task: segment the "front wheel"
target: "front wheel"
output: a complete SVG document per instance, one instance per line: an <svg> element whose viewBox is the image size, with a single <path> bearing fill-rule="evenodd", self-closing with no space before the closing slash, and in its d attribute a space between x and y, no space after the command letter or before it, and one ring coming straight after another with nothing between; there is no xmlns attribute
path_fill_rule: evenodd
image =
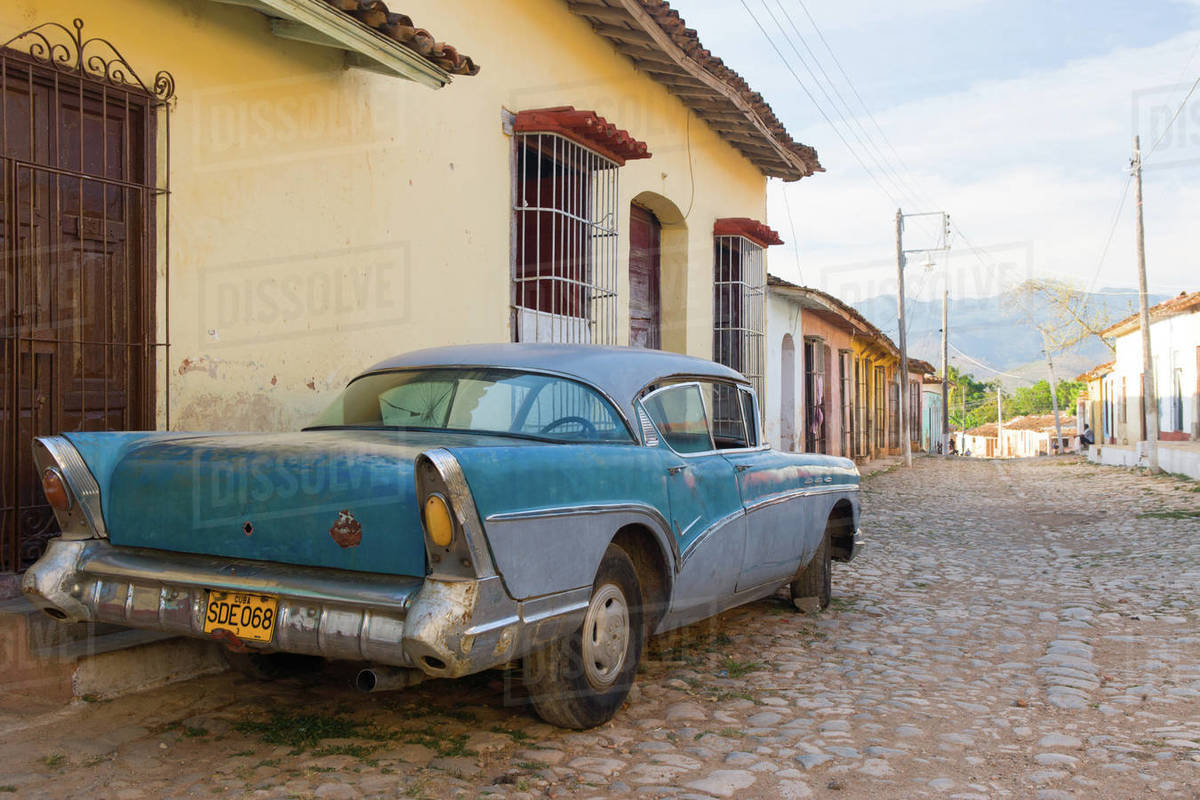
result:
<svg viewBox="0 0 1200 800"><path fill-rule="evenodd" d="M641 590L634 565L625 551L614 545L609 545L599 568L583 623L575 632L526 657L523 666L523 679L536 712L545 722L565 728L585 729L597 726L612 718L626 698L633 684L643 645L643 615Z"/></svg>
<svg viewBox="0 0 1200 800"><path fill-rule="evenodd" d="M797 609L803 611L824 610L830 605L831 596L832 552L829 529L823 532L821 542L817 551L807 565L802 567L790 585L790 591L793 602Z"/></svg>

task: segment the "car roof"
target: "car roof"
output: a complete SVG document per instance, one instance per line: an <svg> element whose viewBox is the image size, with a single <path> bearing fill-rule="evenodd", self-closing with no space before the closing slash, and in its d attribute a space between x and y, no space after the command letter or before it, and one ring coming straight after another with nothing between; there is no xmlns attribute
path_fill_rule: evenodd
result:
<svg viewBox="0 0 1200 800"><path fill-rule="evenodd" d="M599 389L620 405L623 412L630 413L637 395L646 385L665 377L686 376L720 378L747 384L747 379L735 370L706 359L663 351L632 347L620 347L579 344L521 343L496 343L449 346L413 351L381 361L370 368L367 373L392 369L425 366L486 366L551 372L574 378Z"/></svg>

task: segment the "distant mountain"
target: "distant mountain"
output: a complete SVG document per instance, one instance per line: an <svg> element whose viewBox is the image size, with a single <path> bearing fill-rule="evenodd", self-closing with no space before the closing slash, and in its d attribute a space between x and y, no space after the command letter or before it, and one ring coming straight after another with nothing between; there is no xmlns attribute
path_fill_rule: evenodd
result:
<svg viewBox="0 0 1200 800"><path fill-rule="evenodd" d="M955 349L995 370L1014 373L1032 382L1047 377L1041 337L1021 307L1008 295L980 298L951 299L949 309L950 363L982 380L992 380L996 374L963 357ZM938 300L908 300L905 307L908 320L908 348L910 355L940 365L942 301ZM1111 352L1098 338L1092 337L1055 357L1056 378L1069 380L1093 366L1111 359ZM1103 308L1113 323L1137 311L1138 301L1136 290L1104 288L1088 297L1093 308ZM856 309L893 339L897 340L897 311L895 295L881 295L855 304ZM1003 377L1006 386L1020 385L1022 380ZM1167 299L1168 295L1150 295L1151 304Z"/></svg>

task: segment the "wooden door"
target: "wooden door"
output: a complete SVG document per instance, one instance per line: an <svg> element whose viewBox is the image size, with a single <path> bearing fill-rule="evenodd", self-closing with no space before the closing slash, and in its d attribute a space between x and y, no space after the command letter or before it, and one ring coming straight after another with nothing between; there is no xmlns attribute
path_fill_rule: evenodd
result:
<svg viewBox="0 0 1200 800"><path fill-rule="evenodd" d="M661 266L660 257L661 225L652 213L638 206L631 206L629 274L630 296L630 346L661 349Z"/></svg>
<svg viewBox="0 0 1200 800"><path fill-rule="evenodd" d="M67 431L119 430L153 427L153 289L152 167L146 144L151 130L148 97L73 78L4 51L0 56L0 78L5 89L0 97L0 164L5 189L0 204L0 247L3 253L3 308L0 410L0 453L5 479L0 487L0 570L21 570L39 556L47 539L56 533L54 517L45 503L31 455L32 438Z"/></svg>

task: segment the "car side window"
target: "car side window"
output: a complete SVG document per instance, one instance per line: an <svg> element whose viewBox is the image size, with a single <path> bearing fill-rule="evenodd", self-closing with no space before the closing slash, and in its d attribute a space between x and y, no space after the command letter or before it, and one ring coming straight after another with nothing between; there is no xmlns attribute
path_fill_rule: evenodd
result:
<svg viewBox="0 0 1200 800"><path fill-rule="evenodd" d="M714 449L710 434L704 400L701 393L701 386L696 383L675 384L655 391L643 398L642 404L665 442L677 453L699 453Z"/></svg>
<svg viewBox="0 0 1200 800"><path fill-rule="evenodd" d="M755 447L759 446L759 430L753 391L745 387L740 387L741 404L747 431L747 447Z"/></svg>
<svg viewBox="0 0 1200 800"><path fill-rule="evenodd" d="M700 381L701 389L712 425L712 429L715 449L742 449L751 446L739 387L734 384L717 381Z"/></svg>

